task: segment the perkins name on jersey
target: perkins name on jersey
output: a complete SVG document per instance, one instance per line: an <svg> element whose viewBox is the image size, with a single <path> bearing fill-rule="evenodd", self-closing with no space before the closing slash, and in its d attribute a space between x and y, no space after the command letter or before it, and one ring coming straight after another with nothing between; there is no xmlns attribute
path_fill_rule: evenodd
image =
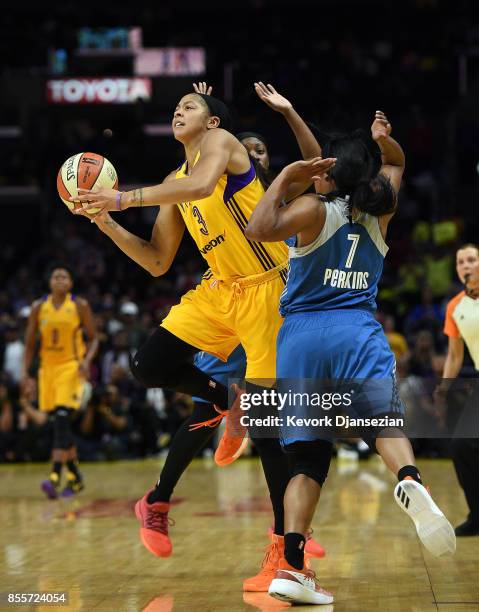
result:
<svg viewBox="0 0 479 612"><path fill-rule="evenodd" d="M323 285L327 285L334 287L348 289L368 289L368 282L369 272L365 271L346 271L338 269L326 268L324 272Z"/></svg>

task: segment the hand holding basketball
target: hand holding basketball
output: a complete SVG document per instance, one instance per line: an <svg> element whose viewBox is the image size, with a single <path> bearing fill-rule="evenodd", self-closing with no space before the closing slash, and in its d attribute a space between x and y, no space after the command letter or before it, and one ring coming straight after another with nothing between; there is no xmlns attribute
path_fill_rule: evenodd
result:
<svg viewBox="0 0 479 612"><path fill-rule="evenodd" d="M76 208L74 211L75 214L79 214L86 213L92 215L96 215L114 210L121 210L118 205L118 194L120 194L119 190L104 188L102 189L93 190L79 189L78 192L78 196L71 199L80 204L81 208Z"/></svg>
<svg viewBox="0 0 479 612"><path fill-rule="evenodd" d="M79 197L80 193L85 194L92 190L96 193L100 190L115 190L118 185L118 179L116 171L110 161L101 155L95 153L87 152L74 155L67 159L60 169L57 176L57 189L60 197L65 205L73 212L82 206L83 200ZM100 212L99 208L91 206L82 208L90 215L96 214Z"/></svg>

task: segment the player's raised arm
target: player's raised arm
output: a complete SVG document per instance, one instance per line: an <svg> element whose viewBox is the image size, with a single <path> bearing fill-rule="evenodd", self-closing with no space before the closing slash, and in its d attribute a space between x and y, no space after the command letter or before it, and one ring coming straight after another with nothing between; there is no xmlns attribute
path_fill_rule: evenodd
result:
<svg viewBox="0 0 479 612"><path fill-rule="evenodd" d="M211 195L221 175L225 173L234 147L237 141L231 134L222 129L213 129L206 133L201 143L201 156L190 176L177 180L168 181L155 186L140 188L131 191L123 192L111 189L101 189L96 191L84 190L79 190L79 196L74 199L82 203L83 208L73 211L77 214L97 208L102 212L121 210L132 207L167 205L175 205L180 202L200 200Z"/></svg>
<svg viewBox="0 0 479 612"><path fill-rule="evenodd" d="M308 126L302 118L296 111L290 101L275 90L271 84L265 85L262 81L254 84L255 90L260 99L273 109L283 115L295 136L302 155L305 160L311 159L322 155L321 147ZM291 183L285 195L285 200L289 201L294 198L303 193L308 189L311 183L306 182L304 183Z"/></svg>
<svg viewBox="0 0 479 612"><path fill-rule="evenodd" d="M297 112L290 101L275 90L271 84L266 85L260 81L254 84L255 90L260 99L273 109L283 115L295 136L302 155L305 160L322 155L321 147L308 126L302 118Z"/></svg>
<svg viewBox="0 0 479 612"><path fill-rule="evenodd" d="M307 229L315 227L320 231L320 226L323 220L322 209L322 204L316 195L308 194L299 197L285 206L281 206L289 187L291 183L312 182L331 168L336 163L334 159L315 158L308 161L299 161L289 165L278 175L261 199L253 212L244 234L251 240L263 242L272 242L284 240Z"/></svg>
<svg viewBox="0 0 479 612"><path fill-rule="evenodd" d="M403 149L397 141L391 137L392 127L384 113L378 110L375 114L375 118L371 127L371 133L380 150L382 165L379 173L387 176L393 188L397 199L405 167L405 157ZM385 230L387 224L394 214L396 207L392 212L386 215L382 215L379 220L383 230Z"/></svg>
<svg viewBox="0 0 479 612"><path fill-rule="evenodd" d="M207 95L211 95L213 90L213 87L205 82L201 82L195 83L194 81L193 86L193 88L196 93Z"/></svg>

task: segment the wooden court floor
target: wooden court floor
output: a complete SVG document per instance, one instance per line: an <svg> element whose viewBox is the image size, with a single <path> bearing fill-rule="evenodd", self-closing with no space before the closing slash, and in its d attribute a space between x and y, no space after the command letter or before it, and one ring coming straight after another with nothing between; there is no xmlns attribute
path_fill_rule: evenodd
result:
<svg viewBox="0 0 479 612"><path fill-rule="evenodd" d="M38 483L46 475L47 465L0 466L0 592L69 591L69 606L0 607L4 610L82 610L147 612L264 610L272 612L286 606L264 594L242 594L242 579L257 572L267 540L266 531L272 517L260 465L256 459L245 458L226 468L216 468L211 460L196 460L178 486L171 515L177 523L171 530L174 552L169 559L158 559L147 552L139 542L137 522L132 511L134 503L156 479L161 460L83 465L87 488L76 500L48 501L42 497ZM394 481L377 457L365 463L334 462L314 523L315 534L328 552L326 557L312 563L324 586L335 593L336 603L330 606L306 606L300 609L327 612L415 611L470 612L479 610L479 537L460 539L455 557L443 560L434 559L421 548L409 519L392 500ZM449 460L430 460L419 462L425 479L431 486L435 498L455 525L465 517L466 506Z"/></svg>

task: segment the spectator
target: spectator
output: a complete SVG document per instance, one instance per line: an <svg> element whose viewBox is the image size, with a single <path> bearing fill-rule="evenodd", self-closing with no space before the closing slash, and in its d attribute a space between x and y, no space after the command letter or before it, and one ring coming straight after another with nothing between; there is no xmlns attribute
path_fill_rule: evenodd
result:
<svg viewBox="0 0 479 612"><path fill-rule="evenodd" d="M112 348L105 353L102 362L102 383L105 385L109 384L111 379L112 369L114 365L120 366L124 372L129 372L130 349L128 341L128 333L124 330L120 330L115 333L113 337Z"/></svg>
<svg viewBox="0 0 479 612"><path fill-rule="evenodd" d="M113 385L98 389L88 404L79 424L79 432L82 436L78 442L78 448L80 459L90 460L127 458L128 454L128 437L129 423L125 408L120 399L117 388Z"/></svg>
<svg viewBox="0 0 479 612"><path fill-rule="evenodd" d="M138 306L133 302L129 301L121 304L119 312L123 326L123 330L128 334L128 346L136 352L145 341L147 337L147 333L138 320L139 310Z"/></svg>
<svg viewBox="0 0 479 612"><path fill-rule="evenodd" d="M405 322L405 328L407 338L420 330L427 330L431 332L433 339L438 336L442 326L442 318L443 314L439 305L434 302L433 294L430 288L426 286L421 289L421 303L414 307L408 316Z"/></svg>
<svg viewBox="0 0 479 612"><path fill-rule="evenodd" d="M9 394L9 390L5 382L0 382L0 461L11 461L16 458L14 450L15 446L15 439L13 423L13 412L12 403Z"/></svg>
<svg viewBox="0 0 479 612"><path fill-rule="evenodd" d="M395 356L397 361L404 357L408 351L408 345L405 337L400 333L395 330L395 318L391 315L387 315L384 320L383 327L389 344Z"/></svg>
<svg viewBox="0 0 479 612"><path fill-rule="evenodd" d="M21 377L24 349L24 345L20 337L19 331L19 326L16 322L12 322L8 326L5 332L5 348L3 366L3 370L8 373L14 383L19 384Z"/></svg>

